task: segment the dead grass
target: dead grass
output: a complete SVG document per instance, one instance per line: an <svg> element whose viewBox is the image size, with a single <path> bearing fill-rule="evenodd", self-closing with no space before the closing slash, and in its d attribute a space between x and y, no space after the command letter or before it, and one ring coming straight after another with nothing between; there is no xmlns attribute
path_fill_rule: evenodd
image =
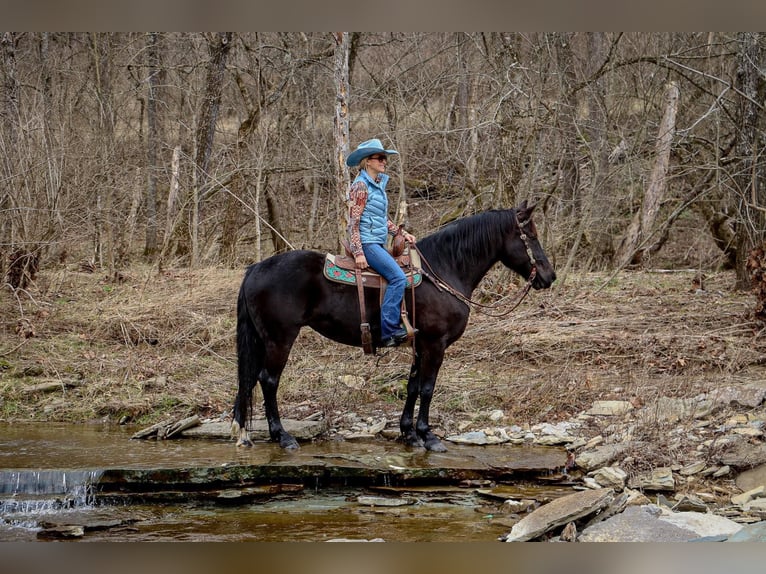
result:
<svg viewBox="0 0 766 574"><path fill-rule="evenodd" d="M482 424L491 410L503 409L506 424L532 424L567 419L588 408L594 400L616 399L645 404L661 396L691 397L719 386L763 381L764 341L748 318L755 303L752 294L731 291L735 279L731 273L710 274L703 291L694 292L694 271L673 273L625 272L600 289L607 276L591 274L569 277L566 284L545 292L532 292L516 311L505 317L490 317L474 312L465 335L447 352L432 406L433 422L450 432L463 420ZM100 275L63 268L41 271L34 285L14 295L5 287L0 294L0 417L4 420L128 420L149 424L167 416L227 414L236 392L236 364L234 348L236 295L242 275L242 270L211 269L157 272L136 266L117 284ZM375 358L363 356L362 350L336 345L305 329L297 341L279 393L283 416L299 418L320 411L337 420L352 411L364 416L399 416L409 365L409 352L397 349ZM493 269L476 294L487 300L516 293L505 272ZM26 388L43 380L71 380L78 384L59 393L28 393ZM35 335L25 338L16 331L21 321L27 321Z"/></svg>

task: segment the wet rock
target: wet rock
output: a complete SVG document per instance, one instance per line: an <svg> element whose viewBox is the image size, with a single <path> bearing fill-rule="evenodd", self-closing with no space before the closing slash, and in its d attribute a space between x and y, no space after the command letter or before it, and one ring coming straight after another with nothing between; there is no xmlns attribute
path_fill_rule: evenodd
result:
<svg viewBox="0 0 766 574"><path fill-rule="evenodd" d="M736 478L736 484L741 490L746 491L762 486L766 487L766 464L764 464L741 473Z"/></svg>
<svg viewBox="0 0 766 574"><path fill-rule="evenodd" d="M375 435L368 432L357 432L349 430L342 430L337 433L345 440L369 440L374 439Z"/></svg>
<svg viewBox="0 0 766 574"><path fill-rule="evenodd" d="M641 474L631 479L630 484L631 488L653 491L675 491L675 483L671 469L666 467L654 469L649 474Z"/></svg>
<svg viewBox="0 0 766 574"><path fill-rule="evenodd" d="M652 504L643 506L629 506L621 513L584 529L578 540L582 542L682 542L699 537L694 531L660 520L661 510Z"/></svg>
<svg viewBox="0 0 766 574"><path fill-rule="evenodd" d="M209 493L204 493L199 497L210 499L221 504L240 504L256 498L267 498L278 494L291 493L297 493L303 491L303 485L297 484L272 484L247 487L241 487L216 491L212 491Z"/></svg>
<svg viewBox="0 0 766 574"><path fill-rule="evenodd" d="M596 416L618 416L626 413L634 408L632 404L628 401L595 401L591 407L584 414Z"/></svg>
<svg viewBox="0 0 766 574"><path fill-rule="evenodd" d="M532 540L560 526L589 516L598 512L610 504L614 498L614 493L610 488L594 491L582 491L566 495L542 506L520 520L503 539L507 542L519 542Z"/></svg>
<svg viewBox="0 0 766 574"><path fill-rule="evenodd" d="M338 538L337 538L325 540L331 543L340 542L349 543L353 542L368 543L372 543L385 542L385 539L381 538L365 539Z"/></svg>
<svg viewBox="0 0 766 574"><path fill-rule="evenodd" d="M619 467L604 467L590 473L589 474L601 487L612 488L617 492L621 492L625 485L627 477L627 473Z"/></svg>
<svg viewBox="0 0 766 574"><path fill-rule="evenodd" d="M538 503L534 500L530 499L515 500L511 499L508 499L503 502L503 510L506 512L513 513L517 514L525 512L534 507Z"/></svg>
<svg viewBox="0 0 766 574"><path fill-rule="evenodd" d="M407 498L403 497L399 498L372 496L366 496L362 495L357 497L357 503L364 506L396 507L405 506L415 504L416 500L412 498Z"/></svg>
<svg viewBox="0 0 766 574"><path fill-rule="evenodd" d="M67 539L71 539L82 538L85 533L85 528L81 525L50 525L37 532L37 538L46 540Z"/></svg>
<svg viewBox="0 0 766 574"><path fill-rule="evenodd" d="M282 419L283 427L299 440L309 440L318 436L326 431L327 427L326 421ZM231 423L224 421L204 422L197 427L185 430L179 434L183 437L204 438L220 438L227 439L231 438ZM252 427L249 434L253 440L269 440L268 424L265 419L257 419L252 422Z"/></svg>

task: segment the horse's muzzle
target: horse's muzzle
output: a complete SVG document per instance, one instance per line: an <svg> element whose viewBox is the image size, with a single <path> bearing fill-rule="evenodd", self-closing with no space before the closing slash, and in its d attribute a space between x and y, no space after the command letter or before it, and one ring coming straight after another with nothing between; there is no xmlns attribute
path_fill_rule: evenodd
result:
<svg viewBox="0 0 766 574"><path fill-rule="evenodd" d="M532 287L537 290L550 288L556 278L556 274L551 265L543 266L535 265L531 271L536 273L532 282Z"/></svg>

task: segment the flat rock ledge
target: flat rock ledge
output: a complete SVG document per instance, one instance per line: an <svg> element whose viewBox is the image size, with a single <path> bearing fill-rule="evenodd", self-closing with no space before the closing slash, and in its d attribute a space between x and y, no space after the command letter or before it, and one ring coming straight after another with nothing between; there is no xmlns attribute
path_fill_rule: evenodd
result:
<svg viewBox="0 0 766 574"><path fill-rule="evenodd" d="M223 421L210 421L185 430L179 434L183 437L193 438L232 439L231 422ZM282 419L283 427L298 440L311 440L325 433L327 429L326 421L302 420ZM252 440L269 440L268 424L264 418L252 421L249 435Z"/></svg>

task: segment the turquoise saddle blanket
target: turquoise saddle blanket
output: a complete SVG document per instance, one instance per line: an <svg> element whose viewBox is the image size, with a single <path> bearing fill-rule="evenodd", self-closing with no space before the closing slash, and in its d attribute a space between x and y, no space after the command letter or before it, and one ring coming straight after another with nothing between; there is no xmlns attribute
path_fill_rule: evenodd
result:
<svg viewBox="0 0 766 574"><path fill-rule="evenodd" d="M356 275L353 265L353 259L343 256L328 254L327 253L324 266L324 276L328 279L335 282L351 285L356 285ZM407 288L417 287L422 281L422 273L419 267L410 265L401 267L407 279ZM362 280L365 286L371 288L378 288L385 282L379 274L369 270L362 271Z"/></svg>

